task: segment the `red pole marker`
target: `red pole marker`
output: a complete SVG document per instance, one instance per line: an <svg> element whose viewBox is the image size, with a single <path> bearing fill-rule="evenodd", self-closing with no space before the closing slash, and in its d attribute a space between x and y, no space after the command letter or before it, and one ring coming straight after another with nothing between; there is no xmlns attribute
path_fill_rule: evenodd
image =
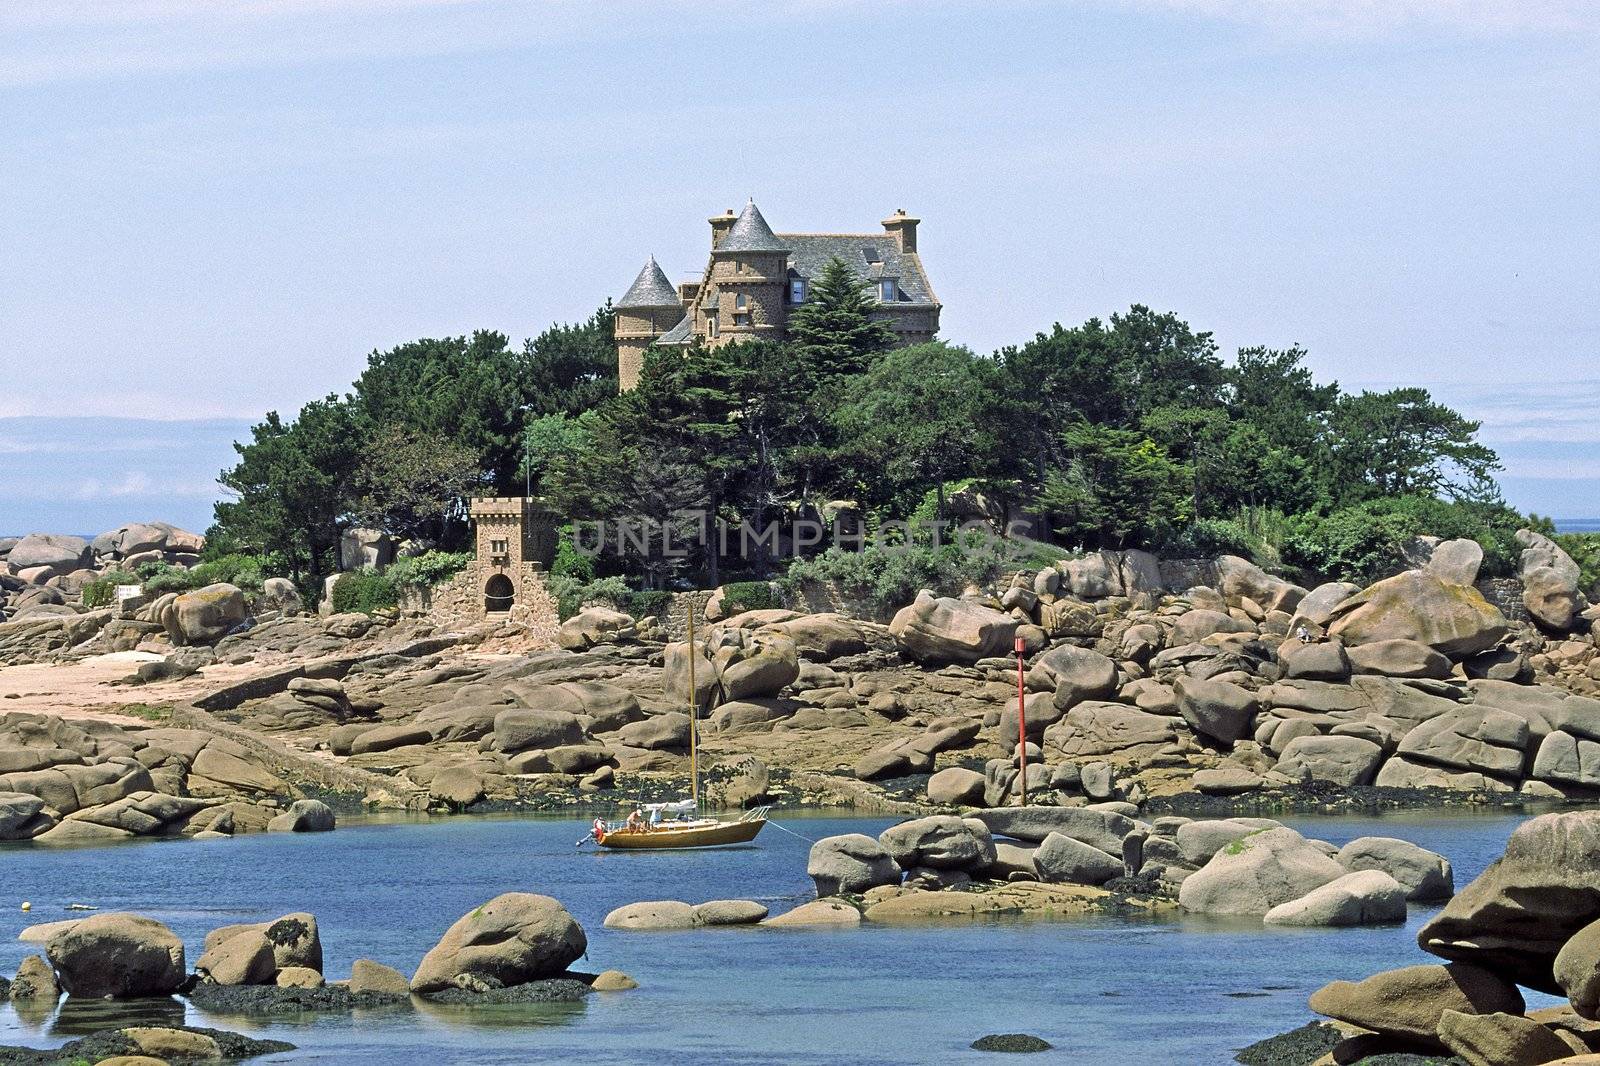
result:
<svg viewBox="0 0 1600 1066"><path fill-rule="evenodd" d="M1018 704L1020 771L1019 775L1020 785L1021 805L1026 806L1026 794L1027 790L1026 777L1027 768L1026 751L1026 732L1024 670L1025 643L1023 637L1016 637L1014 646L1018 669Z"/></svg>

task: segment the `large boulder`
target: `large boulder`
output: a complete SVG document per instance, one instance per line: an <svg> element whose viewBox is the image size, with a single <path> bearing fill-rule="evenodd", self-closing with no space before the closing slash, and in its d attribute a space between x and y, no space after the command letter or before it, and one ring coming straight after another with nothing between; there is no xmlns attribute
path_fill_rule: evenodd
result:
<svg viewBox="0 0 1600 1066"><path fill-rule="evenodd" d="M976 603L948 597L935 597L929 590L922 590L913 603L897 612L890 624L889 632L909 656L920 661L935 662L973 663L981 659L1010 654L1018 622L1011 616Z"/></svg>
<svg viewBox="0 0 1600 1066"><path fill-rule="evenodd" d="M1418 943L1424 950L1444 958L1483 966L1521 985L1556 995L1563 991L1553 972L1555 959L1567 941L1592 922L1600 920L1600 846L1600 810L1541 815L1522 824L1512 833L1504 853L1418 932Z"/></svg>
<svg viewBox="0 0 1600 1066"><path fill-rule="evenodd" d="M1405 734L1398 747L1398 753L1413 761L1514 779L1521 778L1531 737L1529 720L1516 714L1486 706L1472 705L1421 723Z"/></svg>
<svg viewBox="0 0 1600 1066"><path fill-rule="evenodd" d="M1448 583L1432 573L1413 569L1378 582L1342 602L1330 615L1328 634L1341 640L1347 647L1395 639L1416 640L1453 659L1463 658L1491 649L1511 631L1504 616L1473 587Z"/></svg>
<svg viewBox="0 0 1600 1066"><path fill-rule="evenodd" d="M819 897L863 893L874 887L900 884L902 870L879 841L864 834L846 834L822 838L813 845L808 856L807 874L814 880Z"/></svg>
<svg viewBox="0 0 1600 1066"><path fill-rule="evenodd" d="M221 985L261 985L273 983L279 968L275 962L272 944L261 931L251 930L238 933L208 947L196 963L196 971L202 978Z"/></svg>
<svg viewBox="0 0 1600 1066"><path fill-rule="evenodd" d="M1268 612L1277 611L1293 613L1307 594L1307 590L1282 579L1269 575L1259 567L1245 559L1225 554L1216 561L1221 594L1232 604L1248 598Z"/></svg>
<svg viewBox="0 0 1600 1066"><path fill-rule="evenodd" d="M1580 567L1565 550L1547 536L1528 529L1516 531L1515 539L1523 548L1520 558L1519 574L1525 578L1532 571L1545 568L1552 569L1575 584L1580 579Z"/></svg>
<svg viewBox="0 0 1600 1066"><path fill-rule="evenodd" d="M1352 871L1379 870L1388 874L1404 887L1408 901L1429 901L1447 899L1454 893L1453 872L1450 862L1444 857L1405 840L1385 837L1360 837L1344 845L1335 858L1345 868Z"/></svg>
<svg viewBox="0 0 1600 1066"><path fill-rule="evenodd" d="M181 594L164 609L160 620L174 643L189 645L208 644L218 641L246 619L247 612L244 594L238 587L227 583L216 583L188 593Z"/></svg>
<svg viewBox="0 0 1600 1066"><path fill-rule="evenodd" d="M1195 732L1227 746L1250 735L1253 727L1253 718L1258 708L1257 697L1247 689L1227 681L1199 679L1180 675L1174 687L1182 716Z"/></svg>
<svg viewBox="0 0 1600 1066"><path fill-rule="evenodd" d="M949 767L933 774L928 781L927 796L930 803L952 806L975 806L982 803L986 779L983 773L963 767Z"/></svg>
<svg viewBox="0 0 1600 1066"><path fill-rule="evenodd" d="M1447 965L1422 965L1381 972L1358 982L1334 981L1311 995L1309 1003L1314 1012L1425 1048L1442 1049L1436 1033L1446 1010L1467 1014L1522 1013L1526 1005L1516 986L1479 967L1459 963Z"/></svg>
<svg viewBox="0 0 1600 1066"><path fill-rule="evenodd" d="M1126 815L1113 811L1085 808L1029 806L1025 807L1002 807L974 812L972 817L986 825L992 834L1040 844L1055 832L1091 846L1109 855L1120 857L1122 853L1122 842L1136 827L1136 823Z"/></svg>
<svg viewBox="0 0 1600 1066"><path fill-rule="evenodd" d="M1240 915L1263 915L1280 904L1290 902L1344 875L1346 870L1322 850L1292 829L1282 827L1258 831L1222 847L1203 868L1183 880L1178 901L1185 910L1205 914Z"/></svg>
<svg viewBox="0 0 1600 1066"><path fill-rule="evenodd" d="M1353 736L1299 736L1286 744L1280 754L1277 771L1292 779L1334 783L1345 787L1370 784L1384 758L1383 748L1373 741Z"/></svg>
<svg viewBox="0 0 1600 1066"><path fill-rule="evenodd" d="M1436 1034L1443 1045L1470 1066L1537 1066L1544 1063L1562 1061L1581 1062L1572 1057L1576 1048L1587 1051L1588 1047L1579 1037L1571 1036L1573 1044L1568 1044L1555 1029L1530 1018L1508 1013L1471 1014L1446 1009L1441 1016Z"/></svg>
<svg viewBox="0 0 1600 1066"><path fill-rule="evenodd" d="M1358 645L1349 650L1349 659L1356 672L1408 679L1446 679L1451 676L1452 664L1447 657L1422 642L1405 639L1390 639Z"/></svg>
<svg viewBox="0 0 1600 1066"><path fill-rule="evenodd" d="M1223 611L1202 608L1187 611L1176 620L1168 643L1174 647L1197 643L1217 634L1232 634L1253 633L1257 630L1250 623L1233 617Z"/></svg>
<svg viewBox="0 0 1600 1066"><path fill-rule="evenodd" d="M1404 922L1407 912L1405 889L1392 877L1381 870L1365 870L1346 874L1296 899L1279 905L1266 912L1262 920L1267 924L1297 926L1347 926Z"/></svg>
<svg viewBox="0 0 1600 1066"><path fill-rule="evenodd" d="M224 926L217 928L206 936L203 949L207 954L234 937L247 933L260 933L272 947L272 955L275 969L298 967L322 972L323 954L317 921L313 914L298 911L267 922Z"/></svg>
<svg viewBox="0 0 1600 1066"><path fill-rule="evenodd" d="M1475 540L1461 538L1442 542L1434 548L1425 565L1425 569L1446 582L1464 586L1476 585L1484 555L1483 547Z"/></svg>
<svg viewBox="0 0 1600 1066"><path fill-rule="evenodd" d="M1101 885L1114 878L1122 876L1125 871L1121 858L1115 858L1098 848L1074 839L1059 832L1051 832L1032 854L1033 866L1041 880L1052 883Z"/></svg>
<svg viewBox="0 0 1600 1066"><path fill-rule="evenodd" d="M969 822L956 816L938 815L909 820L890 827L880 834L879 842L900 867L907 870L918 867L967 870L984 862L990 849L987 837L980 839Z"/></svg>
<svg viewBox="0 0 1600 1066"><path fill-rule="evenodd" d="M1116 663L1106 656L1070 645L1060 645L1047 651L1035 660L1027 675L1027 683L1031 688L1053 690L1055 707L1062 712L1087 700L1099 700L1115 695L1118 680Z"/></svg>
<svg viewBox="0 0 1600 1066"><path fill-rule="evenodd" d="M1279 651L1279 660L1283 678L1331 682L1342 682L1348 680L1353 669L1351 658L1342 644L1335 641L1308 643L1292 641Z"/></svg>
<svg viewBox="0 0 1600 1066"><path fill-rule="evenodd" d="M1071 757L1090 757L1112 755L1155 754L1178 737L1178 721L1163 714L1151 713L1121 704L1091 701L1073 708L1063 718L1047 727L1044 734L1045 745Z"/></svg>
<svg viewBox="0 0 1600 1066"><path fill-rule="evenodd" d="M574 714L563 710L524 708L512 708L499 712L494 719L494 749L506 754L581 744L585 738L582 724Z"/></svg>
<svg viewBox="0 0 1600 1066"><path fill-rule="evenodd" d="M842 656L857 654L866 650L868 646L865 630L859 621L840 614L821 613L802 616L774 625L773 628L786 634L794 644L799 656L810 661L826 662Z"/></svg>
<svg viewBox="0 0 1600 1066"><path fill-rule="evenodd" d="M562 623L557 632L557 642L560 647L570 650L583 651L596 645L616 643L631 639L636 635L634 619L630 615L610 608L595 606L581 611Z"/></svg>
<svg viewBox="0 0 1600 1066"><path fill-rule="evenodd" d="M1591 1019L1600 1018L1600 921L1596 921L1579 930L1559 951L1553 963L1553 973L1556 981L1568 998L1574 1010L1583 1017Z"/></svg>
<svg viewBox="0 0 1600 1066"><path fill-rule="evenodd" d="M335 813L322 801L313 799L303 799L293 802L285 812L270 819L265 827L268 832L321 832L332 831L336 825Z"/></svg>
<svg viewBox="0 0 1600 1066"><path fill-rule="evenodd" d="M1565 632L1574 628L1580 615L1590 604L1579 590L1577 579L1553 567L1544 566L1525 571L1522 577L1524 606L1535 621L1544 627L1559 632Z"/></svg>
<svg viewBox="0 0 1600 1066"><path fill-rule="evenodd" d="M165 925L155 920L130 913L112 912L90 916L50 940L45 950L67 994L85 998L131 998L169 995L180 987L187 977L183 942Z"/></svg>
<svg viewBox="0 0 1600 1066"><path fill-rule="evenodd" d="M46 533L32 533L17 541L5 558L13 574L41 567L47 570L40 578L46 578L79 570L89 565L93 558L89 543L79 537Z"/></svg>
<svg viewBox="0 0 1600 1066"><path fill-rule="evenodd" d="M732 640L733 634L725 633L713 656L724 701L775 696L799 678L799 662L797 649L793 641L785 634L769 631L756 632L737 631L737 641Z"/></svg>
<svg viewBox="0 0 1600 1066"><path fill-rule="evenodd" d="M559 975L587 950L587 939L581 927L558 901L547 896L512 891L498 896L457 920L421 961L410 983L414 993L430 993L453 987L473 988L510 986Z"/></svg>

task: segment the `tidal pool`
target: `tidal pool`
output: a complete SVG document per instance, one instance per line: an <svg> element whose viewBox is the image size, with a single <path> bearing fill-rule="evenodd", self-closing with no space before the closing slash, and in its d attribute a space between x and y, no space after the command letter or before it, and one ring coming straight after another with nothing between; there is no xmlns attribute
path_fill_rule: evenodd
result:
<svg viewBox="0 0 1600 1066"><path fill-rule="evenodd" d="M783 814L752 847L711 851L616 853L574 848L587 822L520 817L347 821L330 834L246 836L225 841L149 841L89 850L0 847L0 970L9 975L37 947L14 940L25 925L69 918L68 903L150 914L185 938L191 965L210 928L303 910L318 916L329 980L347 977L354 958L370 957L408 973L452 921L501 891L536 891L561 899L589 934L589 955L579 969L621 968L641 982L637 991L595 995L580 1005L392 1011L261 1020L205 1013L187 1005L76 1003L35 1016L0 1005L0 1043L47 1047L96 1029L142 1022L185 1022L289 1040L299 1050L254 1062L394 1063L930 1063L989 1061L967 1045L988 1032L1025 1032L1043 1036L1058 1049L1027 1060L1138 1066L1227 1063L1239 1047L1305 1022L1307 995L1325 982L1431 960L1415 946L1414 931L1438 906L1413 906L1405 926L1348 930L1269 929L1258 924L1194 919L1031 921L827 931L733 928L661 933L613 933L600 925L609 909L642 899L752 898L779 912L814 895L805 868L808 840L842 832L878 833L895 819ZM1520 815L1413 812L1380 818L1287 818L1299 831L1339 844L1362 835L1401 836L1449 857L1461 887L1500 854Z"/></svg>

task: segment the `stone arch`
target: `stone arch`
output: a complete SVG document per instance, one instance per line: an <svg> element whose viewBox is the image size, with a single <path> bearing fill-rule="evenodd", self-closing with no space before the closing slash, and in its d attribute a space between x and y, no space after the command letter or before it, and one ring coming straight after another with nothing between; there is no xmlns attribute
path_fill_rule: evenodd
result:
<svg viewBox="0 0 1600 1066"><path fill-rule="evenodd" d="M515 601L515 587L511 579L506 575L497 573L489 577L484 589L485 613L500 613L509 612Z"/></svg>

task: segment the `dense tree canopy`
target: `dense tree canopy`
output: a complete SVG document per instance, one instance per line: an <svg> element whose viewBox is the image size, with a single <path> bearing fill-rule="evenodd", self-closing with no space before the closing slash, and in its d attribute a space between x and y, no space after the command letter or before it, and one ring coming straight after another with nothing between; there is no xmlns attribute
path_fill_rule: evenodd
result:
<svg viewBox="0 0 1600 1066"><path fill-rule="evenodd" d="M1479 426L1415 388L1353 394L1314 379L1302 348L1247 347L1225 361L1209 334L1145 305L1069 328L1059 324L991 357L939 341L898 348L872 297L845 264L834 262L789 315L787 340L648 351L637 389L618 395L610 305L580 324L552 327L514 350L500 332L418 341L373 354L349 396L314 401L290 423L269 414L222 480L239 498L217 506L218 535L257 551L279 553L303 577L328 571L342 529L360 521L448 548L463 541L464 497L472 492L521 493L525 485L574 520L632 521L633 539L611 538L595 565L657 588L687 570L714 582L725 565L761 574L775 561L712 550L697 535L714 522L762 524L854 504L868 525L944 510L950 487L974 485L1009 514L1024 514L1065 549L1139 545L1172 552L1248 551L1324 573L1353 574L1397 553L1402 539L1434 526L1478 537L1499 561L1516 520L1493 488L1497 457L1475 437Z"/></svg>

